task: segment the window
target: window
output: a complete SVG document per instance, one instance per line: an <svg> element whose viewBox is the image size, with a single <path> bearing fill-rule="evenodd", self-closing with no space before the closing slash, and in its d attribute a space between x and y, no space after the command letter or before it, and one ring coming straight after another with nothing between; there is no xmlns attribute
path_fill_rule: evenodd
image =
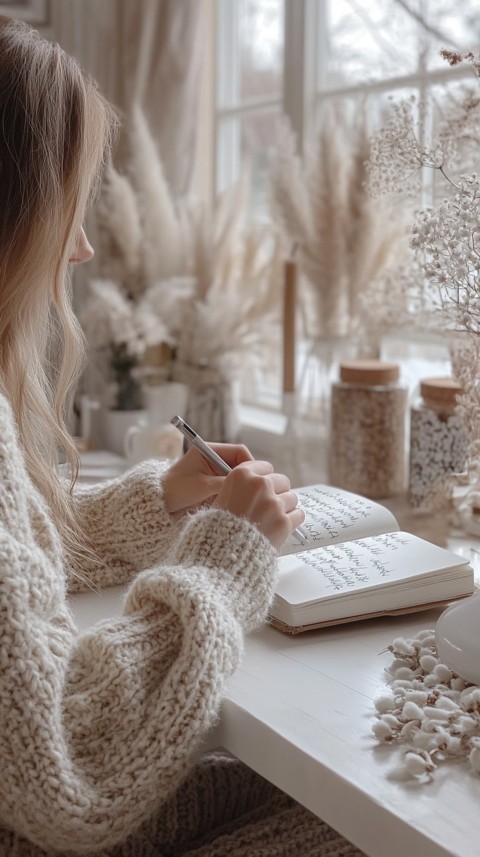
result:
<svg viewBox="0 0 480 857"><path fill-rule="evenodd" d="M446 84L473 79L471 69L463 65L451 69L439 55L440 48L476 49L480 42L480 23L477 0L465 0L460 4L451 0L217 0L217 81L215 190L220 192L237 178L244 160L251 161L255 211L258 217L265 216L265 187L269 161L273 153L275 120L283 112L289 117L301 150L314 129L322 103L329 98L356 100L367 97L372 116L379 122L384 114L388 96L417 95L421 111L426 111L427 93L434 106L433 116L422 115L426 128L440 117L452 90Z"/></svg>
<svg viewBox="0 0 480 857"><path fill-rule="evenodd" d="M252 172L252 186L255 190L254 207L261 214L268 163L268 153L273 141L272 131L274 118L282 112L284 48L284 0L217 0L217 97L216 130L217 138L216 193L220 192L237 179L243 162L249 160Z"/></svg>
<svg viewBox="0 0 480 857"><path fill-rule="evenodd" d="M425 135L433 131L456 91L467 82L475 86L471 68L465 63L451 69L438 53L443 48L477 50L480 43L480 23L477 0L351 0L216 0L217 25L216 193L220 192L238 177L244 158L252 161L253 213L260 220L268 217L266 190L269 166L275 147L275 119L283 113L288 117L297 138L299 151L303 151L321 118L322 105L333 99L352 106L365 99L372 122L378 125L383 121L390 97L415 96ZM422 203L429 203L441 189L433 171L423 171ZM316 377L325 370L311 362L304 375L306 385L324 390L330 379ZM265 402L279 403L281 393L274 389L270 378L258 396ZM423 372L438 359L434 342L428 358L429 346L425 345L425 361L420 368ZM448 362L443 359L442 371L448 371Z"/></svg>

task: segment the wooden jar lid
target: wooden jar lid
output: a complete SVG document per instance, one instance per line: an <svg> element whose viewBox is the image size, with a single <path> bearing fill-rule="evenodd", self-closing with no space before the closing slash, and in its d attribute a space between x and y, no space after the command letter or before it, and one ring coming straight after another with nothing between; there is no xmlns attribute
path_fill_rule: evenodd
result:
<svg viewBox="0 0 480 857"><path fill-rule="evenodd" d="M455 406L458 395L463 392L461 387L452 377L434 377L423 379L420 383L420 392L423 399L439 404Z"/></svg>
<svg viewBox="0 0 480 857"><path fill-rule="evenodd" d="M340 380L349 383L372 385L380 385L395 382L399 379L400 373L400 367L396 363L371 359L355 360L342 362L339 367L340 375Z"/></svg>

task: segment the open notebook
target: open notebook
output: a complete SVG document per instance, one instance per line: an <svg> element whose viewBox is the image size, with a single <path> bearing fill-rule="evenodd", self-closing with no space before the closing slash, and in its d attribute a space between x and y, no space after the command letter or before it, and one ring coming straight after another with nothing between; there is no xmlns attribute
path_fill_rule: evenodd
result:
<svg viewBox="0 0 480 857"><path fill-rule="evenodd" d="M358 495L326 485L316 485L296 490L307 517L301 528L308 534L308 541L302 546L292 537L285 544L279 559L279 577L270 617L271 624L283 631L292 633L343 622L424 609L472 594L474 590L474 572L466 559L411 534L399 531L398 523L392 513L380 504Z"/></svg>

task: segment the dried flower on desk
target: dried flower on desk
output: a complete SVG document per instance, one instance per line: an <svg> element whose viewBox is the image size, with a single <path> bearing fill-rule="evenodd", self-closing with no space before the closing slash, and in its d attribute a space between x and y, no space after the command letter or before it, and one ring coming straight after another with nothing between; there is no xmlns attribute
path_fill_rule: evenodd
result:
<svg viewBox="0 0 480 857"><path fill-rule="evenodd" d="M296 255L300 268L306 277L309 288L307 299L312 311L307 313L309 320L313 314L314 332L328 332L333 335L343 335L347 323L347 284L344 265L346 250L345 207L345 164L343 135L337 134L331 137L333 119L329 116L304 168L295 152L295 139L286 125L280 135L278 148L279 154L272 175L271 189L273 217L281 229L287 247L298 244Z"/></svg>
<svg viewBox="0 0 480 857"><path fill-rule="evenodd" d="M391 192L417 196L421 185L423 170L436 171L448 182L450 173L462 162L461 172L467 172L471 166L470 157L476 158L476 151L480 142L480 98L477 91L465 87L459 95L451 94L443 104L437 100L435 106L437 112L435 137L429 141L415 96L395 102L391 99L391 109L386 122L371 138L371 150L366 167L368 178L367 190L375 199Z"/></svg>
<svg viewBox="0 0 480 857"><path fill-rule="evenodd" d="M246 360L249 365L272 345L274 330L273 323L279 318L281 290L282 250L280 242L269 225L254 225L246 223L246 211L248 206L247 175L243 175L240 181L221 198L214 211L210 230L206 232L197 228L193 269L195 277L195 298L187 312L188 322L179 337L179 358L189 363L206 362L211 365L220 365L225 359L238 364Z"/></svg>
<svg viewBox="0 0 480 857"><path fill-rule="evenodd" d="M440 204L418 211L411 229L410 240L415 297L409 301L411 318L420 319L422 327L445 332L451 340L458 339L459 344L452 348L453 375L463 389L456 411L468 434L468 459L469 482L464 493L455 500L460 525L477 502L480 486L480 384L478 371L480 350L477 340L480 330L480 258L478 250L480 237L480 180L476 171L480 138L480 98L478 92L466 91L458 102L450 101L438 129L437 137L429 146L418 143L424 136L421 124L414 114L414 99L396 106L388 123L377 135L372 148L372 157L369 167L371 190L375 193L403 188L412 179L418 180L423 168L432 169L443 183L444 197ZM474 54L443 51L442 55L453 66L465 60L471 63L478 77L480 63ZM464 169L458 174L460 161Z"/></svg>
<svg viewBox="0 0 480 857"><path fill-rule="evenodd" d="M305 175L305 169L300 157L296 152L296 138L288 122L284 120L279 124L276 145L276 156L271 176L270 203L273 218L285 239L296 247L302 246L311 235L311 218L309 188Z"/></svg>
<svg viewBox="0 0 480 857"><path fill-rule="evenodd" d="M435 632L429 629L417 633L414 639L398 638L388 647L394 659L387 671L388 691L376 700L376 721L373 727L373 733L379 742L400 745L403 749L402 766L405 777L417 778L421 782L430 782L440 764L463 761L476 773L480 772L480 689L457 676L439 659L435 644Z"/></svg>

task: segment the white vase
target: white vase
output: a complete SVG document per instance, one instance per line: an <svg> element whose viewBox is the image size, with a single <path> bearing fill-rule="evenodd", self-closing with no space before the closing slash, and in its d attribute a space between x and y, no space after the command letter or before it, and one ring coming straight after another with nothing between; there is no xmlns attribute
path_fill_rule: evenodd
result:
<svg viewBox="0 0 480 857"><path fill-rule="evenodd" d="M177 363L174 367L174 375L175 379L187 385L189 391L185 419L205 440L212 442L227 442L234 443L238 441L240 426L239 408L240 404L240 384L237 377L225 374L220 370L214 367L195 366Z"/></svg>
<svg viewBox="0 0 480 857"><path fill-rule="evenodd" d="M103 426L103 442L106 449L119 455L124 456L124 440L127 430L132 426L146 420L147 411L143 409L139 410L120 410L108 409L104 411Z"/></svg>
<svg viewBox="0 0 480 857"><path fill-rule="evenodd" d="M146 386L144 392L144 396L148 417L149 424L154 425L163 425L168 424L175 415L184 416L186 412L189 392L189 388L186 384L179 381L166 381L165 383L153 386Z"/></svg>

